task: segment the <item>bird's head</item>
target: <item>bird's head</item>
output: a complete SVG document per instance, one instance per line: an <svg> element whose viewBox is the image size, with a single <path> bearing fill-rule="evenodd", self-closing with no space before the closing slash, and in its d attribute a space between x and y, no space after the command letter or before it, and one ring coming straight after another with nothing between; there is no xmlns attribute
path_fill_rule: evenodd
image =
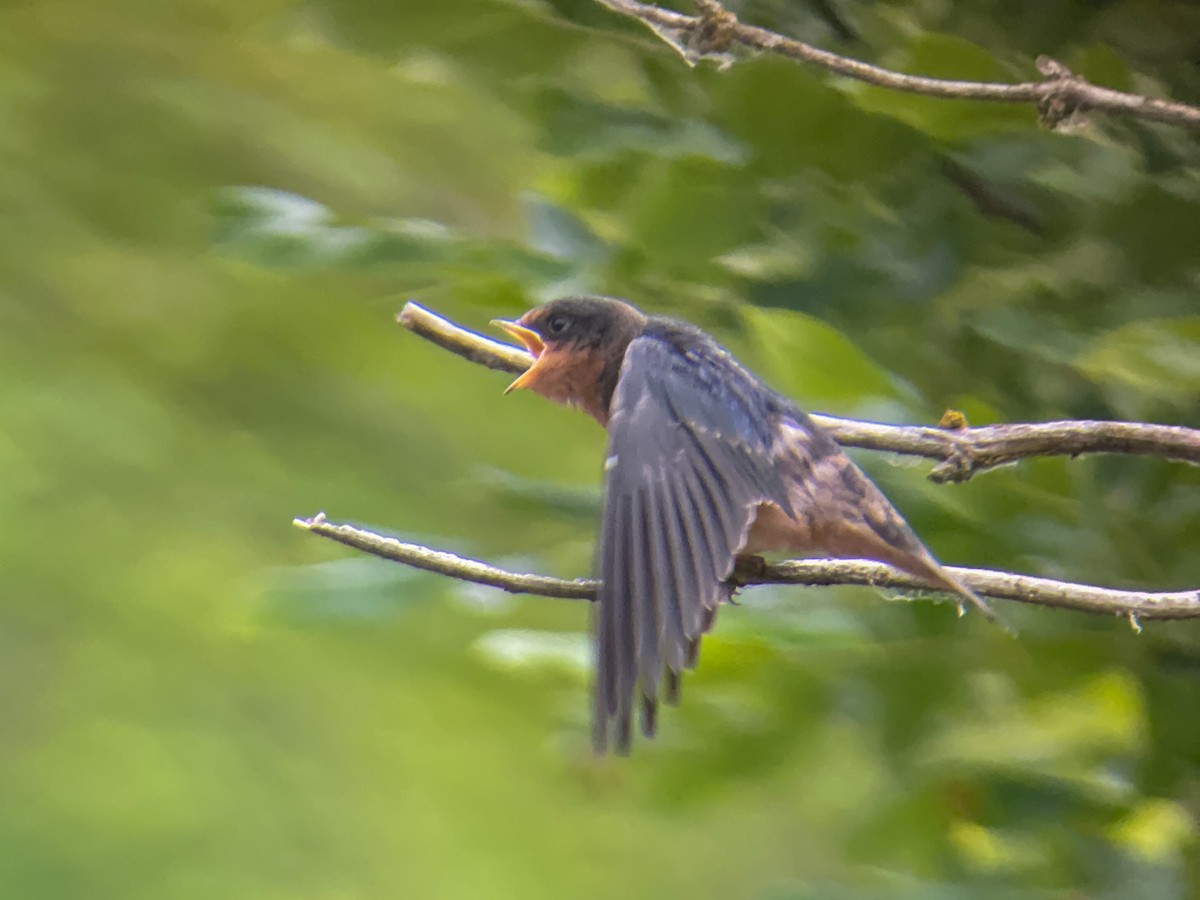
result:
<svg viewBox="0 0 1200 900"><path fill-rule="evenodd" d="M643 330L647 318L632 305L616 299L590 296L561 298L532 309L515 321L494 320L493 324L521 342L534 358L531 367L508 386L505 393L520 389L528 389L557 402L582 408L606 425L609 404L628 344Z"/></svg>

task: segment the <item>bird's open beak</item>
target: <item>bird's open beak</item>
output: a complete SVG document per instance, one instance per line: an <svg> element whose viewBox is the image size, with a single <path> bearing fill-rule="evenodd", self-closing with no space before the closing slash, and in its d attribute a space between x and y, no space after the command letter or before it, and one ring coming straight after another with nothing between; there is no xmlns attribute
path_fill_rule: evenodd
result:
<svg viewBox="0 0 1200 900"><path fill-rule="evenodd" d="M497 319L491 321L492 325L502 330L522 343L527 350L534 358L534 364L507 387L504 393L507 394L513 391L527 387L533 377L537 362L545 348L544 342L538 333L513 321Z"/></svg>

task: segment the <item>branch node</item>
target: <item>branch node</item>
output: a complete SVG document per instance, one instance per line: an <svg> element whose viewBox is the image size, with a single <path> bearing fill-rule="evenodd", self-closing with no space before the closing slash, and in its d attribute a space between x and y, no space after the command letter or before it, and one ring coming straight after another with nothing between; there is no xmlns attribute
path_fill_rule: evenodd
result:
<svg viewBox="0 0 1200 900"><path fill-rule="evenodd" d="M1039 124L1052 131L1069 132L1078 131L1087 124L1086 113L1090 108L1085 98L1089 83L1074 73L1064 64L1046 55L1040 55L1036 61L1037 70L1045 76L1044 89L1038 101Z"/></svg>
<svg viewBox="0 0 1200 900"><path fill-rule="evenodd" d="M701 57L728 57L731 62L733 57L728 53L737 35L738 23L736 15L714 0L696 0L696 5L700 15L687 40L687 47Z"/></svg>
<svg viewBox="0 0 1200 900"><path fill-rule="evenodd" d="M1043 54L1038 56L1035 62L1036 67L1040 73L1046 76L1047 80L1061 80L1074 77L1074 73L1063 63L1047 55Z"/></svg>
<svg viewBox="0 0 1200 900"><path fill-rule="evenodd" d="M736 61L732 48L737 39L740 27L736 16L715 0L696 0L699 16L689 17L653 7L655 14L639 15L617 0L600 0L611 8L638 19L680 55L688 66L695 67L702 59L712 60L722 72L727 69Z"/></svg>
<svg viewBox="0 0 1200 900"><path fill-rule="evenodd" d="M978 460L975 452L969 442L947 433L945 455L941 462L934 465L928 474L928 479L935 483L964 483L970 479L979 468Z"/></svg>

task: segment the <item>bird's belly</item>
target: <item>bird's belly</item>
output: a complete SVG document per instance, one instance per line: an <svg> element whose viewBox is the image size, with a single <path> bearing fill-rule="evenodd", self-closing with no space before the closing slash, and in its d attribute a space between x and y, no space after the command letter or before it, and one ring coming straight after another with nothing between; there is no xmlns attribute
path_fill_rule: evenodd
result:
<svg viewBox="0 0 1200 900"><path fill-rule="evenodd" d="M865 523L851 518L838 519L802 517L799 521L788 516L777 506L771 503L761 503L745 543L737 552L742 555L758 555L775 551L802 557L827 556L838 558L862 558L881 561L917 575L928 575L926 551L891 545Z"/></svg>
<svg viewBox="0 0 1200 900"><path fill-rule="evenodd" d="M755 519L749 530L747 539L738 552L744 554L756 555L772 551L787 552L797 554L807 554L816 551L814 536L808 526L790 517L774 503L762 503L758 507Z"/></svg>

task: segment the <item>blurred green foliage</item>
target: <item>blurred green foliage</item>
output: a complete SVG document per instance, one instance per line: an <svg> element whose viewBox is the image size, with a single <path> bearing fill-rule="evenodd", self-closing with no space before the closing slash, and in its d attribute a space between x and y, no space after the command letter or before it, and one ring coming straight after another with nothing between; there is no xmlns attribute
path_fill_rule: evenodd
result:
<svg viewBox="0 0 1200 900"><path fill-rule="evenodd" d="M1200 151L1192 134L1108 119L1070 136L1039 132L1032 109L938 101L851 84L768 57L691 70L646 31L585 1L18 0L0 7L0 506L6 513L0 552L0 895L25 898L737 897L758 898L1185 898L1200 895L1200 631L1182 623L1147 626L1013 608L1020 641L931 603L886 603L870 590L757 589L725 614L662 737L627 761L593 761L586 752L586 610L579 604L505 597L352 555L291 529L290 518L319 510L526 569L577 576L589 568L602 435L587 420L524 395L501 400L502 379L403 334L391 317L410 296L474 326L570 290L611 292L703 324L802 403L825 412L931 422L949 405L977 422L1123 416L1200 426ZM1106 584L1168 588L1200 585L1200 470L1141 459L1038 460L945 487L877 456L864 460L942 558ZM1200 100L1200 10L1185 2L906 2L746 0L741 15L885 65L936 76L1020 79L1044 52L1111 86Z"/></svg>

